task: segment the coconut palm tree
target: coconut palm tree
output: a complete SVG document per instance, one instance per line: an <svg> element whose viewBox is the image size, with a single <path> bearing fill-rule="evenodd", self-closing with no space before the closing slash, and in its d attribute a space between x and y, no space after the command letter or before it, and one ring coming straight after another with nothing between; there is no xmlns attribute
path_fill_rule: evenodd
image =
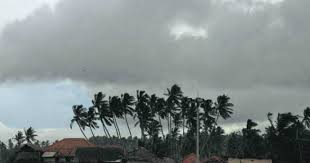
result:
<svg viewBox="0 0 310 163"><path fill-rule="evenodd" d="M149 101L150 98L148 94L145 93L145 91L141 91L137 90L137 100L135 108L135 113L134 118L138 118L138 120L135 124L136 127L139 124L141 131L141 136L142 140L145 140L145 130L147 126L148 122L150 122L152 119L152 114L150 110Z"/></svg>
<svg viewBox="0 0 310 163"><path fill-rule="evenodd" d="M87 112L85 119L86 120L86 124L89 128L91 132L93 137L95 137L93 130L94 129L99 128L99 127L96 121L97 120L96 115L95 109L94 107L90 107Z"/></svg>
<svg viewBox="0 0 310 163"><path fill-rule="evenodd" d="M187 121L186 119L186 124L188 127L188 133L190 134L194 134L197 128L197 108L199 105L198 106L198 101L195 99L190 98L188 99L189 101L189 108L187 116L186 114Z"/></svg>
<svg viewBox="0 0 310 163"><path fill-rule="evenodd" d="M25 137L22 131L18 131L16 135L15 135L13 139L17 142L17 147L21 147L19 146L25 141Z"/></svg>
<svg viewBox="0 0 310 163"><path fill-rule="evenodd" d="M29 129L24 129L25 139L25 141L28 143L30 143L33 144L31 143L37 139L34 138L38 136L35 134L37 132L31 127L27 128Z"/></svg>
<svg viewBox="0 0 310 163"><path fill-rule="evenodd" d="M71 118L70 128L72 129L74 123L76 123L78 125L81 132L85 138L87 141L88 139L84 132L86 124L87 124L85 120L86 115L87 117L86 109L82 106L84 105L74 105L72 108L74 115L72 119Z"/></svg>
<svg viewBox="0 0 310 163"><path fill-rule="evenodd" d="M216 121L217 124L219 117L223 118L225 120L229 118L230 118L233 113L233 109L232 108L234 105L229 101L230 99L231 98L225 95L222 95L217 97L217 102L215 104L215 108L217 116Z"/></svg>
<svg viewBox="0 0 310 163"><path fill-rule="evenodd" d="M125 93L121 95L121 109L123 113L127 126L130 136L132 137L132 135L129 125L127 117L127 115L133 116L133 114L134 110L132 106L134 105L135 101L134 97L128 94L129 93Z"/></svg>
<svg viewBox="0 0 310 163"><path fill-rule="evenodd" d="M149 136L152 140L152 145L153 143L154 137L158 136L156 137L158 137L160 129L160 125L158 121L154 120L151 120L146 127L146 131Z"/></svg>
<svg viewBox="0 0 310 163"><path fill-rule="evenodd" d="M210 131L210 130L215 123L216 125L216 121L214 117L215 116L217 115L217 111L215 107L214 108L212 100L208 99L206 100L204 99L201 104L201 107L203 110L202 120L204 125L204 131L206 132Z"/></svg>
<svg viewBox="0 0 310 163"><path fill-rule="evenodd" d="M170 135L172 131L172 120L174 121L175 129L176 131L178 128L179 124L179 114L177 114L179 110L180 102L183 96L183 93L181 89L178 85L174 84L170 89L167 89L167 93L163 94L166 96L167 96L166 102L167 102L168 123L168 130Z"/></svg>
<svg viewBox="0 0 310 163"><path fill-rule="evenodd" d="M166 106L166 102L164 98L158 98L156 102L155 111L158 117L158 122L159 122L162 135L163 140L165 137L163 129L162 121L161 120L166 118L167 117Z"/></svg>
<svg viewBox="0 0 310 163"><path fill-rule="evenodd" d="M113 115L109 108L109 106L108 101L104 99L105 97L105 96L102 92L98 92L98 93L94 95L94 99L92 100L93 106L93 107L97 108L97 111L98 117L101 123L106 136L109 136L107 137L111 138L111 136L107 128L107 126L111 126L113 122Z"/></svg>
<svg viewBox="0 0 310 163"><path fill-rule="evenodd" d="M302 123L308 128L310 128L310 108L308 107L304 110L303 115Z"/></svg>
<svg viewBox="0 0 310 163"><path fill-rule="evenodd" d="M181 110L180 114L181 112L182 122L182 126L183 130L181 131L183 131L182 135L184 136L185 131L186 117L188 113L188 111L190 107L190 98L186 97L183 97L181 101Z"/></svg>
<svg viewBox="0 0 310 163"><path fill-rule="evenodd" d="M121 118L123 117L123 113L121 107L121 99L117 96L112 96L114 97L109 97L109 103L110 109L113 115L112 117L113 119L113 123L115 127L117 136L120 138L121 138L121 135L117 121L117 118Z"/></svg>

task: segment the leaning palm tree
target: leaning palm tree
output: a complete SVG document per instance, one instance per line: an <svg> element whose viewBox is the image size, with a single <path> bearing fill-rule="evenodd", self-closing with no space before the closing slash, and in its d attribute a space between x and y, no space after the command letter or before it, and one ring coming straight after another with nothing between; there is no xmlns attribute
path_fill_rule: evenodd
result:
<svg viewBox="0 0 310 163"><path fill-rule="evenodd" d="M304 110L303 115L302 123L308 128L310 128L310 108L308 107Z"/></svg>
<svg viewBox="0 0 310 163"><path fill-rule="evenodd" d="M19 146L25 141L25 137L22 131L18 131L18 132L14 137L13 139L17 142L17 147L21 147Z"/></svg>
<svg viewBox="0 0 310 163"><path fill-rule="evenodd" d="M37 132L31 127L27 128L29 129L24 129L25 139L26 142L32 144L32 141L33 143L36 139L34 138L38 136L35 134Z"/></svg>
<svg viewBox="0 0 310 163"><path fill-rule="evenodd" d="M88 110L85 118L87 126L88 126L92 134L93 138L95 138L95 136L93 130L94 129L99 128L99 127L96 121L97 117L96 119L96 115L95 108L94 107L90 107Z"/></svg>
<svg viewBox="0 0 310 163"><path fill-rule="evenodd" d="M127 93L121 95L121 109L123 113L127 126L130 136L132 137L132 135L129 125L127 117L127 115L133 116L133 114L134 110L132 106L133 106L135 102L134 100L135 100L133 96L132 96Z"/></svg>
<svg viewBox="0 0 310 163"><path fill-rule="evenodd" d="M215 104L215 109L217 113L216 124L219 118L220 117L225 120L229 118L230 118L233 113L233 109L232 108L234 105L229 101L230 99L231 98L225 95L222 95L217 97L217 102Z"/></svg>
<svg viewBox="0 0 310 163"><path fill-rule="evenodd" d="M85 118L87 114L86 111L86 109L82 106L84 105L74 105L72 108L74 115L72 119L71 118L70 128L72 129L74 123L76 123L78 125L81 132L87 141L88 139L84 132L86 124Z"/></svg>
<svg viewBox="0 0 310 163"><path fill-rule="evenodd" d="M117 118L121 118L123 117L123 113L121 109L121 99L117 96L112 96L114 97L109 97L109 103L110 109L113 115L112 117L113 119L113 123L115 127L117 136L120 138L121 138L121 135L119 127L117 122Z"/></svg>
<svg viewBox="0 0 310 163"><path fill-rule="evenodd" d="M152 114L150 110L149 103L149 95L144 92L146 91L139 91L138 89L137 94L137 100L135 108L136 115L135 113L134 118L138 118L138 120L135 124L136 127L139 124L141 131L141 139L144 140L145 140L145 130L149 121L152 119Z"/></svg>
<svg viewBox="0 0 310 163"><path fill-rule="evenodd" d="M163 139L165 138L164 132L163 129L162 121L161 120L166 118L167 117L166 106L166 102L164 98L158 98L156 102L155 111L158 117L158 122L159 122L162 135Z"/></svg>
<svg viewBox="0 0 310 163"><path fill-rule="evenodd" d="M214 116L217 116L217 111L215 107L214 108L212 100L208 99L204 99L201 104L201 107L203 110L202 120L204 125L204 129L206 132L211 131L209 130L213 127L212 126L216 124L216 118L215 120Z"/></svg>
<svg viewBox="0 0 310 163"><path fill-rule="evenodd" d="M170 89L167 89L167 93L163 94L167 96L166 103L167 101L167 105L168 121L168 130L170 135L172 131L172 119L174 120L175 124L175 130L177 130L179 124L176 123L179 121L176 121L178 117L179 114L177 114L178 110L179 105L180 107L180 102L183 96L183 93L181 89L178 85L174 84Z"/></svg>
<svg viewBox="0 0 310 163"><path fill-rule="evenodd" d="M102 92L98 92L100 93L94 95L94 99L92 100L93 106L93 107L97 108L97 112L99 120L100 120L104 131L106 136L109 136L107 137L111 138L110 134L107 128L107 126L111 126L113 122L113 118L112 120L113 115L111 111L110 110L109 106L108 101L104 99L105 97L105 96Z"/></svg>

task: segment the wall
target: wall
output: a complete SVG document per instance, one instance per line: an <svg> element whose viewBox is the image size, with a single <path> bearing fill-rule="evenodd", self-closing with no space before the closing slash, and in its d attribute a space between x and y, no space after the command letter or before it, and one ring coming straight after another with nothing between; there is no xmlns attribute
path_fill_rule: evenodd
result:
<svg viewBox="0 0 310 163"><path fill-rule="evenodd" d="M229 158L228 161L228 163L272 163L272 160L265 160L251 159L235 159Z"/></svg>

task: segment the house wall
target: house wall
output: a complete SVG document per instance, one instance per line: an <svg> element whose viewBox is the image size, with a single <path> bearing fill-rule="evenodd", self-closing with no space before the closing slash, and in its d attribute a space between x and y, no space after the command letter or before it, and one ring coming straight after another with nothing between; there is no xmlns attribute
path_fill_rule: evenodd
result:
<svg viewBox="0 0 310 163"><path fill-rule="evenodd" d="M59 158L57 162L55 158L44 158L43 161L43 163L79 163L78 159L74 158L70 159L70 161L69 161L64 158Z"/></svg>
<svg viewBox="0 0 310 163"><path fill-rule="evenodd" d="M43 163L55 163L55 158L44 158L43 161Z"/></svg>
<svg viewBox="0 0 310 163"><path fill-rule="evenodd" d="M272 160L265 160L251 159L235 159L229 158L228 161L228 163L272 163Z"/></svg>

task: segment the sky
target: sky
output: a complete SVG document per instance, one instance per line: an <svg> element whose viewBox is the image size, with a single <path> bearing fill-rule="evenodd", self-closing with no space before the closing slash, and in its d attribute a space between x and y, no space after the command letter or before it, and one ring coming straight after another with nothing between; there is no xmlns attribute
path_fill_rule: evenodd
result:
<svg viewBox="0 0 310 163"><path fill-rule="evenodd" d="M0 140L5 141L13 137L16 131L32 126L38 131L40 140L53 140L65 137L82 137L77 128L69 129L70 118L72 117L72 105L81 104L88 106L94 93L101 91L108 95L118 95L124 92L134 93L139 88L162 96L166 89L175 83L179 84L186 95L194 97L198 95L205 98L215 99L219 95L226 94L231 98L235 112L232 118L222 123L227 133L244 127L246 120L250 118L258 122L262 130L267 124L266 113L290 112L299 113L310 104L310 67L309 63L310 19L309 0L173 0L169 1L119 0L28 0L24 1L14 0L0 0ZM96 134L103 134L100 130ZM125 127L123 122L121 127Z"/></svg>

